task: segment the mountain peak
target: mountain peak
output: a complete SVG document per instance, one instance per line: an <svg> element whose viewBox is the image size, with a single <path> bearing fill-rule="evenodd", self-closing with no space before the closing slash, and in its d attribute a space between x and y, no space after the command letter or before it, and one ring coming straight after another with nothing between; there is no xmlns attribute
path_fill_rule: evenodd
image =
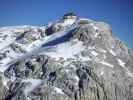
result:
<svg viewBox="0 0 133 100"><path fill-rule="evenodd" d="M132 100L133 98L133 63L133 55L131 50L129 51L128 47L120 40L116 37L113 34L111 27L107 24L103 22L97 22L89 19L77 17L74 13L68 13L63 16L63 18L43 27L35 26L20 26L8 27L0 28L0 90L0 99L5 100L29 100L33 99L38 100L77 100L124 100Z"/></svg>

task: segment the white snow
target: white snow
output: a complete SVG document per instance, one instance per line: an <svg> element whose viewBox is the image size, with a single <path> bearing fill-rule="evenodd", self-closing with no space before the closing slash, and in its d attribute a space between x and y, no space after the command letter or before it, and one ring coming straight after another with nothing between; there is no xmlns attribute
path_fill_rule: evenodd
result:
<svg viewBox="0 0 133 100"><path fill-rule="evenodd" d="M117 56L115 52L111 49L109 51L113 56Z"/></svg>
<svg viewBox="0 0 133 100"><path fill-rule="evenodd" d="M75 19L65 19L63 24L62 25L64 26L71 25L77 20Z"/></svg>
<svg viewBox="0 0 133 100"><path fill-rule="evenodd" d="M68 29L68 30L57 32L51 35L46 37L47 38L43 40L45 41L42 41L42 44L44 44L54 40L57 38L61 37L65 35L71 30L75 28L74 26Z"/></svg>
<svg viewBox="0 0 133 100"><path fill-rule="evenodd" d="M0 37L0 49L2 53L4 53L7 51L5 50L10 51L6 53L6 55L7 57L2 59L0 62L0 71L3 72L9 67L5 64L7 64L11 62L15 59L18 59L20 56L20 59L23 54L19 53L17 53L12 50L8 47L10 44L14 43L17 35L17 31L18 33L22 33L26 31L27 31L32 28L37 28L35 27L30 26L24 25L26 26L16 26L4 27L0 28L0 34L1 32ZM31 48L30 49L31 51Z"/></svg>
<svg viewBox="0 0 133 100"><path fill-rule="evenodd" d="M39 85L40 85L42 81L39 79L26 79L28 80L24 80L21 82L32 83L30 85L26 86L26 89L25 87L24 92L26 95L32 91Z"/></svg>
<svg viewBox="0 0 133 100"><path fill-rule="evenodd" d="M88 61L92 60L89 56L85 57L87 56L79 56L81 61Z"/></svg>
<svg viewBox="0 0 133 100"><path fill-rule="evenodd" d="M0 43L0 50L4 49L6 47L14 42L15 40L10 37L8 37L8 38Z"/></svg>
<svg viewBox="0 0 133 100"><path fill-rule="evenodd" d="M21 55L23 54L19 53L15 53L13 50L9 50L8 54L7 52L6 55L8 57L6 57L1 60L0 61L0 71L3 72L9 67L10 63L12 64L13 64L13 62L16 63L13 61L17 60L15 59L21 57L19 58L23 57ZM11 63L11 62L12 62L12 63Z"/></svg>
<svg viewBox="0 0 133 100"><path fill-rule="evenodd" d="M108 66L113 68L115 66L105 61L102 61L98 63Z"/></svg>
<svg viewBox="0 0 133 100"><path fill-rule="evenodd" d="M78 85L79 80L80 80L78 76L76 74L74 77L75 81L76 79L75 85Z"/></svg>
<svg viewBox="0 0 133 100"><path fill-rule="evenodd" d="M126 72L129 77L133 77L133 73L129 71L130 70L125 67L123 67L126 71Z"/></svg>
<svg viewBox="0 0 133 100"><path fill-rule="evenodd" d="M64 93L60 88L56 87L54 87L54 90L58 93L64 95Z"/></svg>
<svg viewBox="0 0 133 100"><path fill-rule="evenodd" d="M99 54L95 51L91 51L91 55L92 53L95 57L96 56Z"/></svg>
<svg viewBox="0 0 133 100"><path fill-rule="evenodd" d="M28 96L27 99L27 100L31 100Z"/></svg>
<svg viewBox="0 0 133 100"><path fill-rule="evenodd" d="M129 71L127 71L128 76L133 77L133 73L132 73Z"/></svg>
<svg viewBox="0 0 133 100"><path fill-rule="evenodd" d="M17 32L20 33L22 33L29 30L31 28L29 27L33 28L33 26L29 26L25 25L23 26L12 26L4 27L0 28L0 34L1 32L0 37L0 50L1 50L8 46L14 42L15 42L16 36L17 36Z"/></svg>
<svg viewBox="0 0 133 100"><path fill-rule="evenodd" d="M103 53L107 53L107 51L105 49L99 48L99 51Z"/></svg>
<svg viewBox="0 0 133 100"><path fill-rule="evenodd" d="M88 46L87 50L88 49L91 50L95 49L95 46Z"/></svg>
<svg viewBox="0 0 133 100"><path fill-rule="evenodd" d="M9 79L8 78L4 76L4 73L2 76L2 82L4 86L8 89L9 89L7 85L7 83L11 80Z"/></svg>
<svg viewBox="0 0 133 100"><path fill-rule="evenodd" d="M74 77L78 83L79 80L79 77L76 75Z"/></svg>
<svg viewBox="0 0 133 100"><path fill-rule="evenodd" d="M108 57L104 54L103 57L105 59Z"/></svg>
<svg viewBox="0 0 133 100"><path fill-rule="evenodd" d="M129 71L129 70L125 65L126 63L122 61L122 60L118 58L117 60L119 65L123 67L124 68L126 72L129 77L133 77L133 73Z"/></svg>
<svg viewBox="0 0 133 100"><path fill-rule="evenodd" d="M96 39L99 34L98 29L96 26L95 26L93 26L94 30L96 31L94 36Z"/></svg>
<svg viewBox="0 0 133 100"><path fill-rule="evenodd" d="M0 68L0 72L4 73L7 68L8 70L8 67L6 66L1 65Z"/></svg>
<svg viewBox="0 0 133 100"><path fill-rule="evenodd" d="M63 43L59 45L52 46L42 47L43 43L45 46L45 44L54 40L57 38L61 37L65 35L71 30L76 27L74 26L70 28L68 30L62 31L55 33L52 35L46 37L40 40L38 40L30 44L29 46L27 45L25 46L29 49L26 50L25 48L25 50L28 52L24 54L18 54L18 56L12 52L11 55L7 55L10 56L11 56L12 59L6 58L0 62L3 65L10 66L8 65L12 64L17 61L22 60L26 58L28 58L32 56L32 55L36 55L43 51L45 51L47 56L47 54L49 55L57 58L61 57L65 58L69 58L73 57L73 55L77 54L82 48L80 43L79 43L76 45L69 46L71 45L67 43L63 44ZM4 66L0 68L1 71L7 70L5 69L8 68ZM49 52L49 50L47 49L52 48L53 52ZM56 46L56 51L55 49Z"/></svg>
<svg viewBox="0 0 133 100"><path fill-rule="evenodd" d="M99 30L97 29L99 28L93 25L93 27L95 30Z"/></svg>
<svg viewBox="0 0 133 100"><path fill-rule="evenodd" d="M10 59L12 58L7 57L7 58L1 60L0 62L3 66L4 65L12 60Z"/></svg>
<svg viewBox="0 0 133 100"><path fill-rule="evenodd" d="M26 50L30 52L31 51L33 51L35 49L39 48L40 49L39 47L42 45L52 41L56 39L57 38L59 38L65 35L71 30L75 28L75 26L72 27L66 30L57 32L52 34L53 35L47 36L39 40L37 40L32 43L27 47L25 48L29 48ZM32 47L32 50L31 49Z"/></svg>
<svg viewBox="0 0 133 100"><path fill-rule="evenodd" d="M69 61L65 61L63 64L63 66L67 66L71 63Z"/></svg>
<svg viewBox="0 0 133 100"><path fill-rule="evenodd" d="M79 22L81 21L85 21L92 22L93 20L85 18L81 18L80 17ZM91 22L91 24L92 24L92 23Z"/></svg>
<svg viewBox="0 0 133 100"><path fill-rule="evenodd" d="M96 32L95 33L94 37L97 38L98 34L99 36L98 27L95 26L94 23L89 24L91 25Z"/></svg>
<svg viewBox="0 0 133 100"><path fill-rule="evenodd" d="M9 66L7 66L5 65L11 61L12 60L8 57L0 61L0 72L4 72L7 68L8 69Z"/></svg>
<svg viewBox="0 0 133 100"><path fill-rule="evenodd" d="M123 67L125 67L125 61L124 63L121 59L117 59L119 65Z"/></svg>
<svg viewBox="0 0 133 100"><path fill-rule="evenodd" d="M35 41L30 44L23 47L27 52L35 51L33 50L36 49L40 47L41 45L49 42L55 39L64 35L65 35L66 31L59 31L61 32L57 32L49 36L47 36L41 39Z"/></svg>
<svg viewBox="0 0 133 100"><path fill-rule="evenodd" d="M89 56L85 55L84 56L80 54L79 53L79 57L78 55L80 61L88 61L92 60Z"/></svg>
<svg viewBox="0 0 133 100"><path fill-rule="evenodd" d="M70 72L70 69L65 69L65 72L68 73Z"/></svg>
<svg viewBox="0 0 133 100"><path fill-rule="evenodd" d="M94 36L96 39L99 34L97 31Z"/></svg>
<svg viewBox="0 0 133 100"><path fill-rule="evenodd" d="M101 71L100 73L101 77L104 73L104 71Z"/></svg>
<svg viewBox="0 0 133 100"><path fill-rule="evenodd" d="M68 66L74 70L76 70L76 66L72 64L70 66Z"/></svg>
<svg viewBox="0 0 133 100"><path fill-rule="evenodd" d="M46 52L48 51L44 51L44 55L45 54L49 56L57 59L62 58L64 58L66 60L68 58L74 58L74 54L75 55L81 52L84 48L84 45L83 47L82 42L78 41L80 42L75 43L77 44L72 45L70 42L64 43L57 45L57 47L52 51Z"/></svg>

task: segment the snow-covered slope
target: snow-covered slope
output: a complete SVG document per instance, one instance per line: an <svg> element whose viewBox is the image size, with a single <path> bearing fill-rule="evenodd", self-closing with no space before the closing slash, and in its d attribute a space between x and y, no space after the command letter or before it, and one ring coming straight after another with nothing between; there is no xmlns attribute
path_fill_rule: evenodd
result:
<svg viewBox="0 0 133 100"><path fill-rule="evenodd" d="M68 15L55 22L42 27L36 26L31 26L27 25L23 26L16 26L4 27L0 28L0 79L1 87L0 94L0 99L9 100L72 100L132 100L133 98L132 86L133 82L133 58L132 54L126 45L113 35L111 28L109 25L103 22L98 22L88 19L84 18L80 18L72 14L66 14Z"/></svg>

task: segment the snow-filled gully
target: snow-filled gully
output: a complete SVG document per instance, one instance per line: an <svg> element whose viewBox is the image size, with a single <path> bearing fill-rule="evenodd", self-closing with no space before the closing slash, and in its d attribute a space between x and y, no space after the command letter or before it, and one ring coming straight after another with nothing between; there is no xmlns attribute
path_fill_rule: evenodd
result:
<svg viewBox="0 0 133 100"><path fill-rule="evenodd" d="M1 63L0 66L0 71L3 72L7 69L8 69L9 66L19 61L21 61L25 59L30 58L31 56L39 54L40 52L44 52L45 50L45 53L49 52L51 52L47 50L52 48L53 48L53 47L66 42L70 40L70 39L73 35L73 32L77 29L74 25L74 27L72 27L64 31L57 32L47 37L45 37L47 38L43 40L45 41L40 41L40 44L37 48L33 49L32 49L28 52L27 53L22 55L23 56L16 57L16 56L11 59L7 62L5 63ZM6 58L1 61L0 62L5 62L3 61L7 59Z"/></svg>

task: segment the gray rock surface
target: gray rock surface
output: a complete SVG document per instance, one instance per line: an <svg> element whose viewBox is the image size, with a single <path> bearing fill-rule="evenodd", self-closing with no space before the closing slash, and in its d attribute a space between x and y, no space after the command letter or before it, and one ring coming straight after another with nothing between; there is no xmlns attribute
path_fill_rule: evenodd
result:
<svg viewBox="0 0 133 100"><path fill-rule="evenodd" d="M0 47L0 84L0 100L133 100L133 53L123 42L113 35L111 27L107 24L103 22L97 22L89 19L81 18L72 15L66 14L66 16L71 16L60 20L50 25L40 27L34 26L24 26L6 27L0 28L0 45L5 45ZM11 64L6 64L9 58L13 62L14 57L22 55L28 53L30 49L38 47L38 40L43 40L58 31L65 30L70 27L69 23L72 23L73 20L78 20L76 31L72 32L73 36L69 41L58 45L60 46L55 46L47 52L43 51L35 54L29 58L22 59ZM11 37L12 40L8 41ZM77 52L78 49L81 52ZM52 29L47 30L51 27ZM78 45L81 43L83 45ZM70 20L66 19L69 18Z"/></svg>

